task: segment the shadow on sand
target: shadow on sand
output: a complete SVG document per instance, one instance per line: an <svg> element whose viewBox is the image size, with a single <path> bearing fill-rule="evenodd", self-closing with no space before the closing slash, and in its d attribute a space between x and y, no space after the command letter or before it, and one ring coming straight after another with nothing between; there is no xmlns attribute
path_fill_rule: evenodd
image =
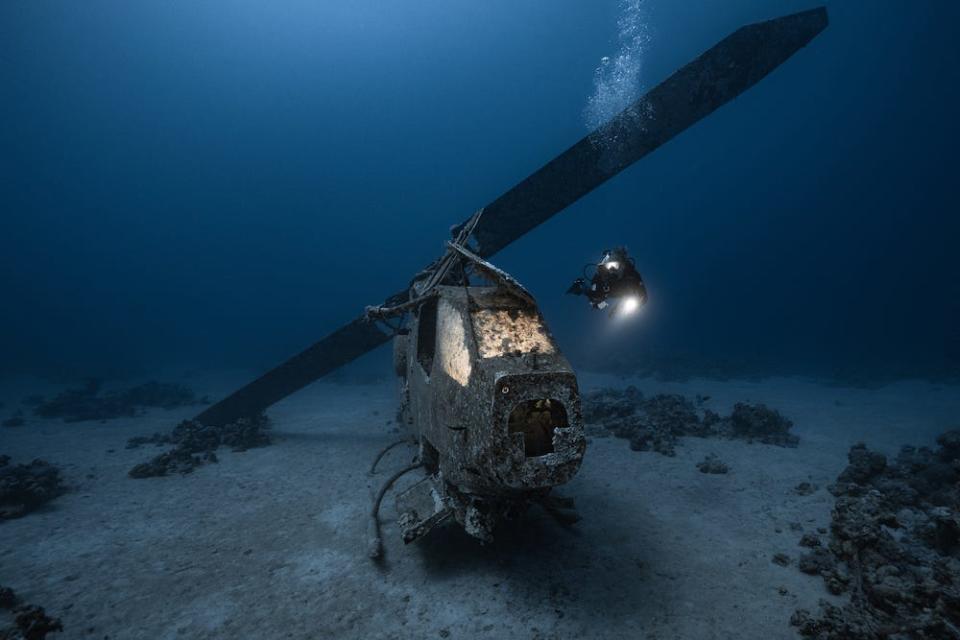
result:
<svg viewBox="0 0 960 640"><path fill-rule="evenodd" d="M609 620L652 616L656 605L651 592L664 575L657 568L664 556L658 552L656 537L644 546L626 543L641 536L649 539L650 523L643 524L635 521L647 517L633 509L630 518L619 517L630 507L625 504L613 509L594 509L586 519L572 526L561 525L538 506L532 506L525 516L505 523L498 528L494 542L483 546L453 523L435 529L425 538L403 549L394 549L392 553L415 553L417 562L432 582L461 581L466 578L477 581L477 594L499 589L510 600L541 602L558 617L595 619L599 611Z"/></svg>

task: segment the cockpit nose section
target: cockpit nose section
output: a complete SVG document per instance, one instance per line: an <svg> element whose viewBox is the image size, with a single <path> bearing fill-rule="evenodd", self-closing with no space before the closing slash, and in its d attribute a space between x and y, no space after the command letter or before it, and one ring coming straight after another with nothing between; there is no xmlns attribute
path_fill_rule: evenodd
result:
<svg viewBox="0 0 960 640"><path fill-rule="evenodd" d="M502 461L497 477L512 489L538 489L563 484L571 479L580 466L586 444L583 430L579 394L575 377L572 373L560 372L548 373L504 375L496 381L497 400L494 412L494 423L504 452L496 458Z"/></svg>

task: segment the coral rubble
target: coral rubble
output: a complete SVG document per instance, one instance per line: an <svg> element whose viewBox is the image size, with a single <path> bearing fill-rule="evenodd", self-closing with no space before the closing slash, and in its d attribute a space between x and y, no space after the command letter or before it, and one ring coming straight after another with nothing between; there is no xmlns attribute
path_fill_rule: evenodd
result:
<svg viewBox="0 0 960 640"><path fill-rule="evenodd" d="M646 398L636 387L630 386L625 389L598 389L583 396L583 415L592 435L598 435L598 426L617 437L628 439L632 450L643 451L651 450L673 457L679 438L684 436L729 438L789 447L796 446L798 438L790 432L793 423L776 411L761 404L738 403L730 416L724 417L702 406L704 398L694 401L677 394L659 394Z"/></svg>
<svg viewBox="0 0 960 640"><path fill-rule="evenodd" d="M704 459L696 465L701 472L707 474L725 474L729 472L729 468L728 465L721 461L717 455L710 453Z"/></svg>
<svg viewBox="0 0 960 640"><path fill-rule="evenodd" d="M268 431L270 424L269 419L263 414L250 418L243 418L234 423L220 426L208 426L192 420L186 420L177 425L169 435L155 434L149 437L130 438L126 448L137 448L146 444L163 445L174 445L172 449L158 455L148 462L136 465L128 472L132 478L143 478L161 476L176 473L189 473L196 467L209 462L218 462L214 451L221 446L226 446L235 451L241 451L270 444L271 440Z"/></svg>
<svg viewBox="0 0 960 640"><path fill-rule="evenodd" d="M794 423L782 416L779 412L761 404L736 403L729 418L721 422L728 431L728 436L733 438L746 440L750 442L756 441L783 447L792 447L798 445L799 438L789 432Z"/></svg>
<svg viewBox="0 0 960 640"><path fill-rule="evenodd" d="M76 422L90 420L106 420L125 417L133 417L139 414L144 407L154 407L167 409L196 404L198 402L193 391L185 386L151 381L141 385L117 391L102 393L100 381L91 379L83 387L66 390L50 400L38 402L33 410L35 415L45 418L61 418L66 422Z"/></svg>
<svg viewBox="0 0 960 640"><path fill-rule="evenodd" d="M806 496L811 495L816 492L819 488L817 484L806 481L802 481L793 488L792 492L799 496Z"/></svg>
<svg viewBox="0 0 960 640"><path fill-rule="evenodd" d="M11 465L9 456L0 456L0 520L16 518L24 515L59 496L64 492L59 469L55 466L38 459L28 464Z"/></svg>
<svg viewBox="0 0 960 640"><path fill-rule="evenodd" d="M0 640L44 640L50 633L63 631L63 627L59 619L49 617L42 607L23 603L11 588L0 586L0 608L13 612L15 626L6 628L0 629Z"/></svg>
<svg viewBox="0 0 960 640"><path fill-rule="evenodd" d="M0 424L4 427L16 427L23 426L25 422L22 411L17 410L13 415L8 418L3 420Z"/></svg>
<svg viewBox="0 0 960 640"><path fill-rule="evenodd" d="M849 593L849 600L840 607L822 600L819 615L799 609L790 620L804 636L821 640L878 640L882 638L960 638L960 460L960 429L941 434L937 449L904 447L893 461L861 444L851 447L848 466L829 489L835 498L829 543L824 548L805 538L800 542L812 548L799 562L800 571L822 576L829 591L835 594Z"/></svg>

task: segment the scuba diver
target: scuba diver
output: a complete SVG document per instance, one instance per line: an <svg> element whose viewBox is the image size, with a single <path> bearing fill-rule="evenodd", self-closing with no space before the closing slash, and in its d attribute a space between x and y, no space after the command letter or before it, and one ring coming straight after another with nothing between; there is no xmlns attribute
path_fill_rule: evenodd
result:
<svg viewBox="0 0 960 640"><path fill-rule="evenodd" d="M566 293L576 295L584 295L595 309L602 309L612 305L610 315L617 313L629 314L635 311L647 301L646 288L632 258L629 257L624 247L617 247L605 251L599 263L584 266L584 276L575 280ZM586 270L592 266L595 270L588 284Z"/></svg>

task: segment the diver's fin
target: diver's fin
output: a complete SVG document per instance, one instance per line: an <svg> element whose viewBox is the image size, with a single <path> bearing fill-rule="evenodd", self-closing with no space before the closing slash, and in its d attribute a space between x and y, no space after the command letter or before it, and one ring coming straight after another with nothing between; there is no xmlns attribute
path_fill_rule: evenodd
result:
<svg viewBox="0 0 960 640"><path fill-rule="evenodd" d="M585 291L585 280L582 278L577 278L571 285L567 290L565 294L579 295L583 295Z"/></svg>
<svg viewBox="0 0 960 640"><path fill-rule="evenodd" d="M828 24L826 8L820 8L742 27L668 78L610 121L594 131L484 208L472 235L478 244L476 254L486 259L754 85L820 33ZM200 414L196 419L205 424L221 424L254 414L387 341L391 336L361 318L348 324ZM391 306L409 300L406 291L393 295L384 306ZM473 216L453 230L462 228L477 218Z"/></svg>

